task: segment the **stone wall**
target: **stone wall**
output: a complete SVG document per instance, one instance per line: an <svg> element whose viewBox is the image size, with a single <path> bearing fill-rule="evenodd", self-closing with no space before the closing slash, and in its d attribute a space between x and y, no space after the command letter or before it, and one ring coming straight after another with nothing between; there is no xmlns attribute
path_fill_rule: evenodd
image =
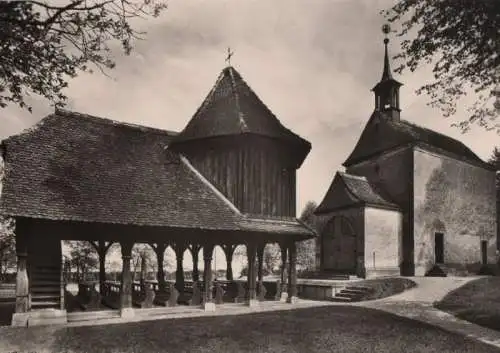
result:
<svg viewBox="0 0 500 353"><path fill-rule="evenodd" d="M444 234L444 263L450 265L481 264L481 240L486 240L488 244L488 263L494 263L497 243L495 172L419 148L415 148L413 157L414 163L414 213L415 275L423 275L435 264L435 233L440 232Z"/></svg>
<svg viewBox="0 0 500 353"><path fill-rule="evenodd" d="M412 224L412 204L413 156L412 147L408 146L404 146L374 157L369 160L353 165L347 169L347 173L364 176L371 182L378 186L378 192L382 195L387 197L397 203L403 211L403 247L404 251L402 260L403 264L403 274L408 275L413 275L414 242Z"/></svg>
<svg viewBox="0 0 500 353"><path fill-rule="evenodd" d="M365 226L365 265L367 278L388 275L400 275L400 267L403 255L402 240L402 221L403 217L401 212L397 211L366 207L364 212Z"/></svg>

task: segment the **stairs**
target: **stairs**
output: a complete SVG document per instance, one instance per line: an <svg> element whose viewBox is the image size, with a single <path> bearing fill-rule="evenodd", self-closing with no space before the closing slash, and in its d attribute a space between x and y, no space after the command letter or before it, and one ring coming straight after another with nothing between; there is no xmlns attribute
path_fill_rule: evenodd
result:
<svg viewBox="0 0 500 353"><path fill-rule="evenodd" d="M335 295L331 300L337 302L355 302L359 301L367 294L371 291L371 288L362 286L352 285L348 285Z"/></svg>
<svg viewBox="0 0 500 353"><path fill-rule="evenodd" d="M312 279L331 280L349 280L352 276L352 275L335 272L329 271L313 271L315 272L310 272L301 276L301 278L308 279Z"/></svg>
<svg viewBox="0 0 500 353"><path fill-rule="evenodd" d="M30 283L31 287L31 306L33 310L50 308L59 309L61 301L60 278L60 265L43 265L39 264L31 269Z"/></svg>

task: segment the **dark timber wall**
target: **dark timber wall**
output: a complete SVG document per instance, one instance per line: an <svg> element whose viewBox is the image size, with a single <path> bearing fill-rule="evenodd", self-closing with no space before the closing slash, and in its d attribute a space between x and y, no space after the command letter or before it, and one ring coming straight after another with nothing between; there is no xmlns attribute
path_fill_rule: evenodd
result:
<svg viewBox="0 0 500 353"><path fill-rule="evenodd" d="M291 156L294 152L293 148L278 141L264 137L246 135L213 139L199 140L183 146L182 150L196 169L244 213L278 217L295 217L296 179L296 167Z"/></svg>

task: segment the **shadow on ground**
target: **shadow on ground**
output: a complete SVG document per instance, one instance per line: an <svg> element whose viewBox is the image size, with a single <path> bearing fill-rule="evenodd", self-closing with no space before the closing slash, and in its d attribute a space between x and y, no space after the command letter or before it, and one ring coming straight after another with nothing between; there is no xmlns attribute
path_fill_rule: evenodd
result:
<svg viewBox="0 0 500 353"><path fill-rule="evenodd" d="M334 351L347 352L424 352L428 353L467 352L481 353L486 352L499 352L496 348L443 330L427 324L372 309L348 306L331 306L231 316L203 317L139 322L101 326L63 327L0 328L0 351L101 352L215 352L219 353L234 352L330 352Z"/></svg>
<svg viewBox="0 0 500 353"><path fill-rule="evenodd" d="M15 303L0 303L0 326L7 326L11 324L12 315L13 315L15 308Z"/></svg>

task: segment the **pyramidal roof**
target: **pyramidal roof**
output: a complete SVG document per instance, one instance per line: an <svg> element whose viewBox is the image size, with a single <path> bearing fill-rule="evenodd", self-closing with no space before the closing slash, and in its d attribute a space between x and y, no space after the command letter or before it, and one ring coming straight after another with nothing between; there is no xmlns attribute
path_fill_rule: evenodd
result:
<svg viewBox="0 0 500 353"><path fill-rule="evenodd" d="M250 133L300 144L310 148L310 143L283 126L277 118L259 98L243 79L236 69L230 66L223 69L212 89L183 131L175 138L175 142L181 142L198 139Z"/></svg>

